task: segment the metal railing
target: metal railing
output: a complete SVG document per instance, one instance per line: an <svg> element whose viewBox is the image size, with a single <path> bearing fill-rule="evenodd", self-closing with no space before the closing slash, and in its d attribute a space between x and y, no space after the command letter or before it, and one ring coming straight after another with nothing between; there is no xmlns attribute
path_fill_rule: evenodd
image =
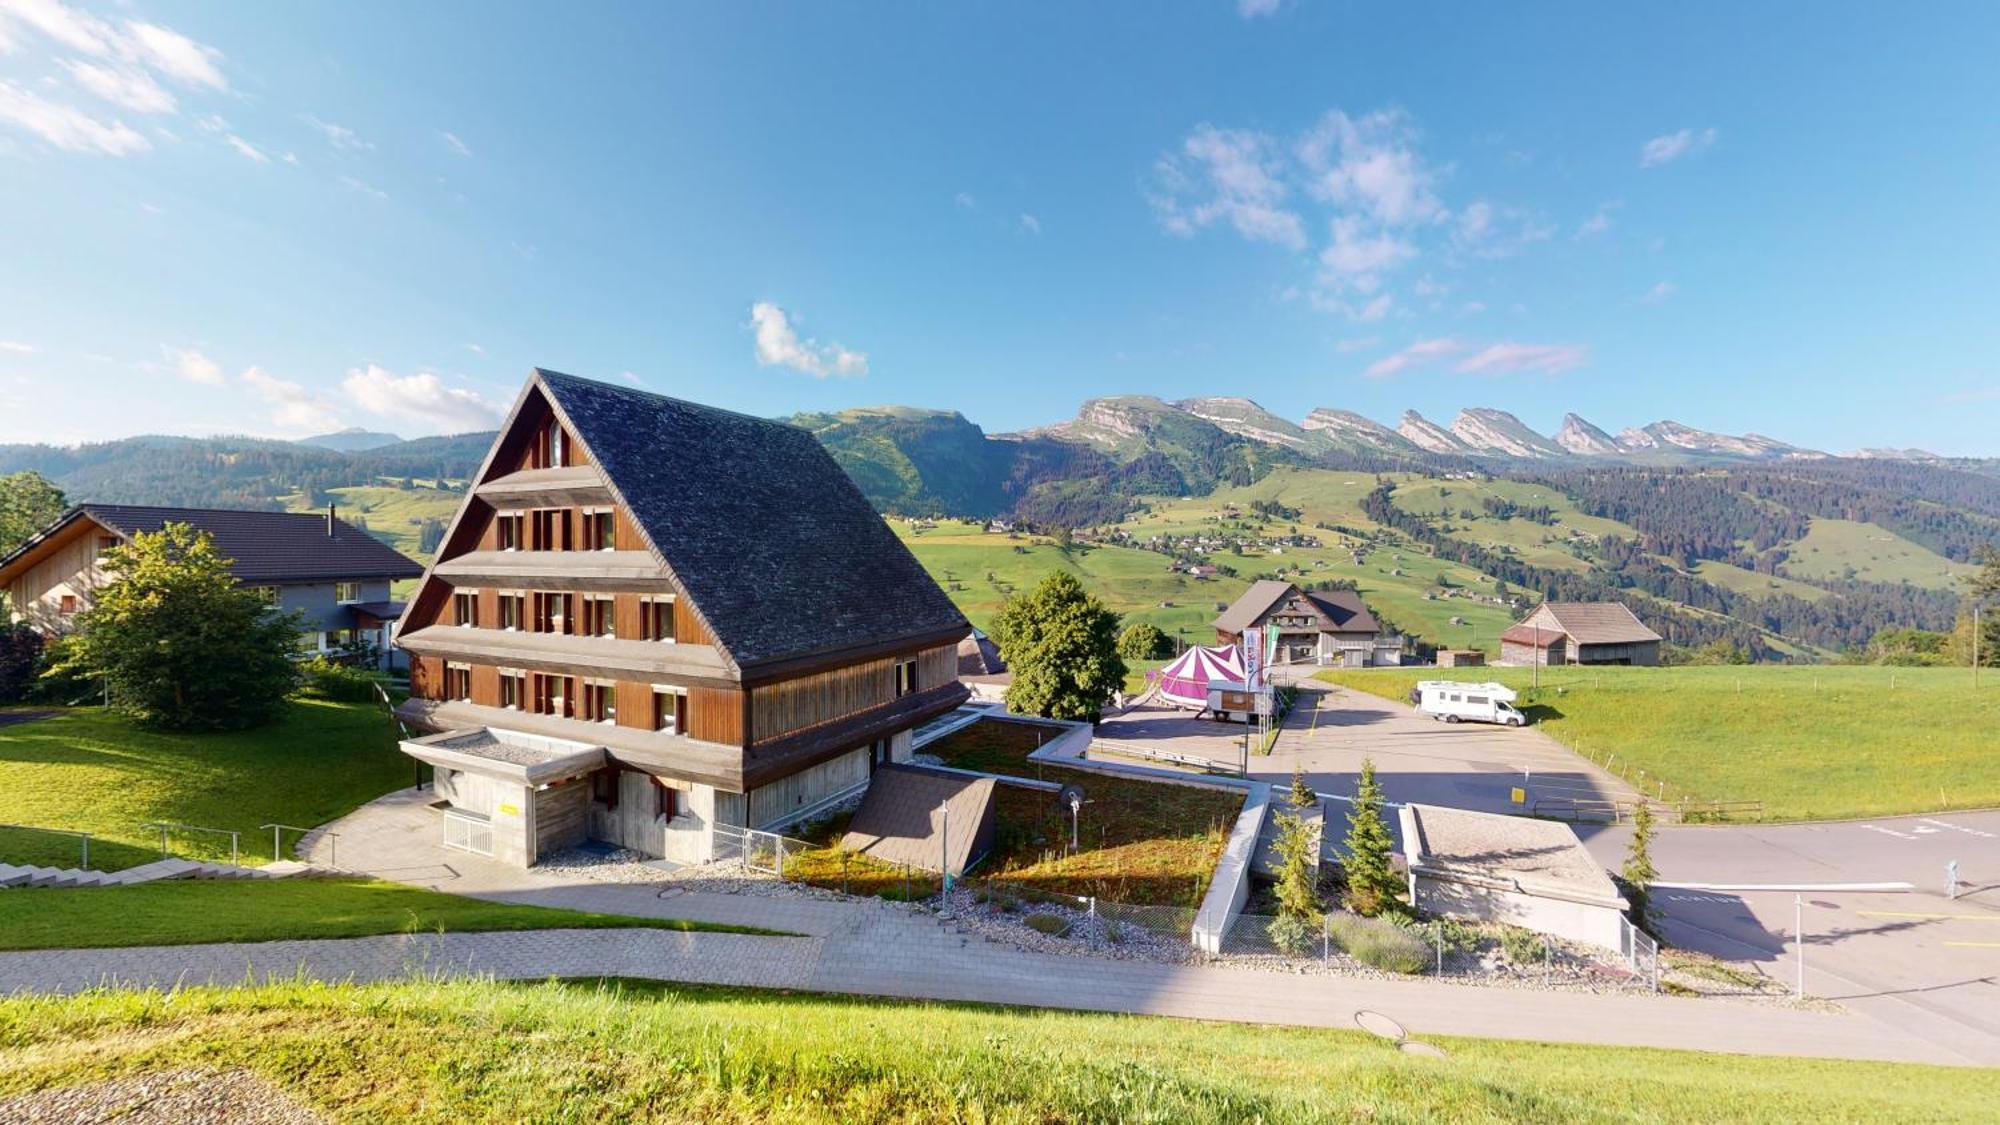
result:
<svg viewBox="0 0 2000 1125"><path fill-rule="evenodd" d="M233 830L226 830L168 822L148 822L142 827L160 832L160 854L162 859L170 858L169 842L171 834L176 832L227 835L230 839L230 864L240 865L240 832Z"/></svg>
<svg viewBox="0 0 2000 1125"><path fill-rule="evenodd" d="M289 831L299 833L302 837L315 829L285 824L269 823L258 826L260 830L267 829L272 831L272 844L273 862L283 861L282 844L282 833ZM328 868L337 868L337 847L338 833L325 832L321 835L328 843Z"/></svg>
<svg viewBox="0 0 2000 1125"><path fill-rule="evenodd" d="M1621 916L1621 943L1620 954L1633 974L1643 979L1650 978L1651 989L1657 993L1660 989L1660 948L1657 941L1635 925L1628 919Z"/></svg>
<svg viewBox="0 0 2000 1125"><path fill-rule="evenodd" d="M0 824L0 830L15 830L37 832L54 835L75 837L80 840L81 856L79 867L86 870L90 868L89 851L91 833L22 824Z"/></svg>

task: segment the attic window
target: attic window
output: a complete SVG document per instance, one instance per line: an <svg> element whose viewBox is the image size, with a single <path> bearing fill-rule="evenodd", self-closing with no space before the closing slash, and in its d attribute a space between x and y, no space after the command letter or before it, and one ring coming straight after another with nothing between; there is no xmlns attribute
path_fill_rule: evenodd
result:
<svg viewBox="0 0 2000 1125"><path fill-rule="evenodd" d="M616 549L615 519L610 509L588 509L581 514L581 531L582 549L594 551L610 551Z"/></svg>
<svg viewBox="0 0 2000 1125"><path fill-rule="evenodd" d="M915 693L917 689L917 663L914 659L897 663L896 669L896 696L900 698Z"/></svg>
<svg viewBox="0 0 2000 1125"><path fill-rule="evenodd" d="M519 551L525 547L525 515L519 511L499 514L496 519L498 548L503 551Z"/></svg>
<svg viewBox="0 0 2000 1125"><path fill-rule="evenodd" d="M669 598L661 597L642 597L640 601L640 639L670 643L674 641L673 601Z"/></svg>

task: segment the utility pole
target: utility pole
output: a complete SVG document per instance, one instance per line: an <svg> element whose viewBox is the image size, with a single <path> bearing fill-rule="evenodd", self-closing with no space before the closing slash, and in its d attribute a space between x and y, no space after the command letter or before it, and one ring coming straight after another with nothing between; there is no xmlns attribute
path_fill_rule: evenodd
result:
<svg viewBox="0 0 2000 1125"><path fill-rule="evenodd" d="M947 901L951 889L952 877L950 869L948 836L949 832L949 802L941 802L939 809L941 820L940 827L942 887L941 899Z"/></svg>

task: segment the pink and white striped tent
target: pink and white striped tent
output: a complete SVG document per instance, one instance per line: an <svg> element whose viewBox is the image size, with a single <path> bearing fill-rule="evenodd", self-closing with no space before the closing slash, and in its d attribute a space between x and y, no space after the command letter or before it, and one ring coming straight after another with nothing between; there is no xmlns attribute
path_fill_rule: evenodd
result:
<svg viewBox="0 0 2000 1125"><path fill-rule="evenodd" d="M1178 658L1151 675L1158 686L1158 699L1167 705L1200 710L1207 706L1210 681L1224 681L1241 687L1246 676L1239 650L1233 646L1203 647L1194 645Z"/></svg>

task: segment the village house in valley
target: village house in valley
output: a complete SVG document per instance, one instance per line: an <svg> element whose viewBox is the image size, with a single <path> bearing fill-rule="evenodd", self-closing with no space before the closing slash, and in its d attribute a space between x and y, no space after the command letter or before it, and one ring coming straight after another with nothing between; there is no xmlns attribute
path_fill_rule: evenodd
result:
<svg viewBox="0 0 2000 1125"><path fill-rule="evenodd" d="M434 766L444 843L521 864L592 838L679 862L705 862L729 846L732 830L784 827L865 789L878 766L910 759L912 729L967 700L957 676L959 643L971 626L809 432L800 428L539 369L530 376L398 628L398 643L412 655L412 697L397 712L407 724L433 734L405 741L404 751Z"/></svg>
<svg viewBox="0 0 2000 1125"><path fill-rule="evenodd" d="M1276 630L1279 638L1276 653L1277 662L1358 667L1401 664L1402 638L1385 631L1353 590L1304 591L1293 583L1277 580L1256 581L1214 623L1221 644L1238 644L1247 628L1262 627Z"/></svg>
<svg viewBox="0 0 2000 1125"><path fill-rule="evenodd" d="M1501 664L1513 666L1579 664L1654 666L1660 663L1661 636L1642 623L1623 603L1548 603L1541 605L1501 634Z"/></svg>
<svg viewBox="0 0 2000 1125"><path fill-rule="evenodd" d="M90 606L93 592L109 580L103 555L141 533L157 533L169 523L185 524L209 534L218 552L229 560L236 581L259 592L276 609L305 615L300 651L334 652L368 647L385 665L391 657L390 631L405 606L389 599L392 581L419 577L423 567L366 532L338 518L332 508L323 514L84 503L74 508L0 561L0 589L6 590L12 616L51 636L70 631L79 612Z"/></svg>

